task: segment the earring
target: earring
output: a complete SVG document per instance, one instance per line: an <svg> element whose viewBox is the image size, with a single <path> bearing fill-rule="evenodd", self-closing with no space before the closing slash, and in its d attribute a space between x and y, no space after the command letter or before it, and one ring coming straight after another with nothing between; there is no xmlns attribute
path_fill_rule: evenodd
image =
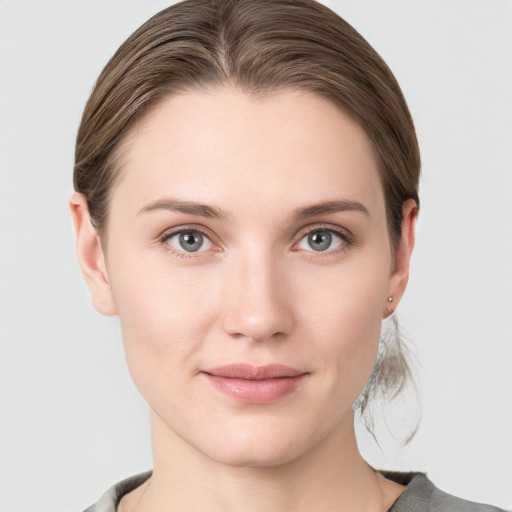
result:
<svg viewBox="0 0 512 512"><path fill-rule="evenodd" d="M386 308L388 313L392 315L393 309L391 305L393 301L393 297L391 296L387 298L388 304L387 308Z"/></svg>

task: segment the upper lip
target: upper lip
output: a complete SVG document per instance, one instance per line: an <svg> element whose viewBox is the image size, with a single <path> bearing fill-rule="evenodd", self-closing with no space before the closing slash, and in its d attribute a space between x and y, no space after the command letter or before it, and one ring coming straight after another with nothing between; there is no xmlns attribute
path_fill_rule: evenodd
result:
<svg viewBox="0 0 512 512"><path fill-rule="evenodd" d="M202 372L215 376L230 378L236 378L250 380L263 380L267 379L293 377L307 373L284 365L277 364L273 364L262 366L254 366L250 364L242 363L236 363L204 370Z"/></svg>

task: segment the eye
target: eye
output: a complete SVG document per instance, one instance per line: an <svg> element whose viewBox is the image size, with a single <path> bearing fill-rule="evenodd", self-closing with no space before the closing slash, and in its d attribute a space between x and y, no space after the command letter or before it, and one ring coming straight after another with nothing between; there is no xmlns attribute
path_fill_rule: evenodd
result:
<svg viewBox="0 0 512 512"><path fill-rule="evenodd" d="M192 229L187 229L164 235L163 241L175 249L181 252L189 252L187 253L201 252L210 249L212 245L212 243L207 236L198 230Z"/></svg>
<svg viewBox="0 0 512 512"><path fill-rule="evenodd" d="M343 234L330 229L323 228L319 229L316 229L307 233L302 237L297 246L300 249L309 251L322 252L331 251L337 249L347 242L346 238Z"/></svg>

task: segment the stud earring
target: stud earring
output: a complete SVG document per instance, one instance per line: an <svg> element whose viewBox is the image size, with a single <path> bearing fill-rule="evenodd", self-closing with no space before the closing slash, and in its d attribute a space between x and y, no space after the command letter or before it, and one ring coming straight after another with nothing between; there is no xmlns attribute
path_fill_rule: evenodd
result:
<svg viewBox="0 0 512 512"><path fill-rule="evenodd" d="M391 296L387 298L388 304L387 308L386 308L389 315L391 315L393 311L393 309L391 305L393 301L393 297Z"/></svg>

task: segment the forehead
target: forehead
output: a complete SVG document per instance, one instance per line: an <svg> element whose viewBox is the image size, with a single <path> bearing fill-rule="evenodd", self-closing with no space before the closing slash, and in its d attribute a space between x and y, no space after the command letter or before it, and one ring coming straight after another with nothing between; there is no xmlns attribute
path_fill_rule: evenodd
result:
<svg viewBox="0 0 512 512"><path fill-rule="evenodd" d="M312 93L287 89L262 96L254 97L234 88L223 87L189 92L166 98L147 114L126 139L121 148L121 179L112 194L112 206L121 201L136 208L165 194L207 203L213 202L226 209L247 208L250 204L261 210L271 206L292 207L317 201L346 199L364 202L370 210L384 211L383 195L372 145L358 122L325 99Z"/></svg>

